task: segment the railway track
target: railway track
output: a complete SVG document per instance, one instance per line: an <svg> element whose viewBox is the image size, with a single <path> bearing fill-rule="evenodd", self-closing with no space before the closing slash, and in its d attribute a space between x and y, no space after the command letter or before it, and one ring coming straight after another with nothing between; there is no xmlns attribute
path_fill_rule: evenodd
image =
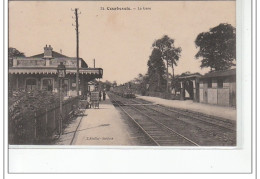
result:
<svg viewBox="0 0 260 179"><path fill-rule="evenodd" d="M215 127L219 129L223 129L223 131L231 131L236 132L236 123L230 120L217 117L213 116L206 116L203 114L190 111L181 109L171 108L160 105L156 105L156 108L158 109L151 109L164 115L170 116L174 116L176 115L180 116L185 117L192 120L196 120L199 122L204 123L211 126ZM131 99L133 102L141 104L141 102L140 101Z"/></svg>
<svg viewBox="0 0 260 179"><path fill-rule="evenodd" d="M186 110L179 109L173 108L171 109L167 107L161 106L163 105L157 105L164 109L170 112L178 113L179 114L188 117L192 117L194 119L202 121L207 123L210 124L224 128L229 130L236 131L236 124L235 122L228 119L226 119L218 117L212 116L208 116L204 114L190 111Z"/></svg>
<svg viewBox="0 0 260 179"><path fill-rule="evenodd" d="M137 112L143 116L145 116L151 120L155 121L165 127L170 129L183 136L187 138L198 145L209 146L234 146L236 143L236 126L234 122L226 119L220 119L212 117L196 114L196 115L192 112L170 108L159 105L153 105L152 103L145 101L141 99L127 99L116 96L111 97L114 99L116 98L118 105L125 108L125 110L130 110L129 113L132 114L135 112Z"/></svg>
<svg viewBox="0 0 260 179"><path fill-rule="evenodd" d="M170 127L184 134L201 145L234 145L236 140L235 136L236 133L232 130L215 125L204 121L198 120L195 119L190 116L189 117L176 114L176 113L171 114L160 111L162 109L157 106L144 106L137 107L141 110L144 111L144 110L151 114L155 117L159 118L161 122Z"/></svg>
<svg viewBox="0 0 260 179"><path fill-rule="evenodd" d="M147 137L149 137L154 144L160 146L199 146L198 144L190 139L179 133L174 130L166 125L162 123L158 120L141 111L133 105L129 104L125 104L121 102L119 97L113 94L110 94L109 96L113 104L118 107L136 124L143 132Z"/></svg>

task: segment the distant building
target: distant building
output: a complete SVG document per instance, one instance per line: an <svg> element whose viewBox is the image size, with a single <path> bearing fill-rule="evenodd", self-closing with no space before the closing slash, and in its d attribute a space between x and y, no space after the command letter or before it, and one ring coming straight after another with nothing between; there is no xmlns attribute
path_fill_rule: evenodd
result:
<svg viewBox="0 0 260 179"><path fill-rule="evenodd" d="M180 100L184 100L189 99L194 101L203 103L219 105L224 106L236 106L236 69L229 69L231 70L219 71L209 72L203 76L198 74L190 74L178 77L180 84Z"/></svg>
<svg viewBox="0 0 260 179"><path fill-rule="evenodd" d="M221 105L226 106L236 106L236 69L232 69L230 70L220 71L210 72L206 74L200 78L199 87L199 102L204 103Z"/></svg>
<svg viewBox="0 0 260 179"><path fill-rule="evenodd" d="M11 89L14 90L23 89L28 91L29 90L37 89L50 91L57 92L59 86L57 72L57 67L62 61L66 68L66 76L63 82L63 89L66 96L76 96L76 71L77 59L74 57L69 57L59 53L55 52L51 46L44 46L44 53L43 53L29 57L21 57L13 58L13 63L11 67L9 67L9 81ZM88 66L81 57L79 60L79 72L80 70L79 79L80 79L79 88L80 94L87 94L88 89L88 82L93 80L97 78L102 78L103 74L103 68L88 68Z"/></svg>

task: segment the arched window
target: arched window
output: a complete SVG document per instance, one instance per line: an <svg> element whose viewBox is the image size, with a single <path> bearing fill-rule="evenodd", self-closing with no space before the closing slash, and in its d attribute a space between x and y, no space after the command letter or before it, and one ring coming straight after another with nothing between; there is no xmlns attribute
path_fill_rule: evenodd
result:
<svg viewBox="0 0 260 179"><path fill-rule="evenodd" d="M51 91L53 91L53 79L42 79L42 90Z"/></svg>

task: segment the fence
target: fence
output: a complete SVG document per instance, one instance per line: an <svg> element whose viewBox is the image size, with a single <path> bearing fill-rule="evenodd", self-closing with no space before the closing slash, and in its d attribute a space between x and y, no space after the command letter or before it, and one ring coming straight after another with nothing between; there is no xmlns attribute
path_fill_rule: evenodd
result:
<svg viewBox="0 0 260 179"><path fill-rule="evenodd" d="M61 116L60 111L60 107L57 105L50 109L46 108L44 112L37 111L30 115L22 114L19 120L9 120L9 143L12 144L47 144L51 142L55 134L58 134L59 130ZM71 113L74 109L74 105L78 105L79 100L78 96L74 98L70 98L63 102L63 113L62 111L63 120L62 124L64 125L69 118Z"/></svg>

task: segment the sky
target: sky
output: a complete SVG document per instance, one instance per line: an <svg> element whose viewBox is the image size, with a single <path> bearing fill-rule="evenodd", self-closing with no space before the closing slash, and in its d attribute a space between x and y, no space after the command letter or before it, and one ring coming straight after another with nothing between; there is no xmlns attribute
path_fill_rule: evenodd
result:
<svg viewBox="0 0 260 179"><path fill-rule="evenodd" d="M204 2L198 1L163 1L165 2L147 1L140 2L134 1L115 1L111 2L105 1L80 1L76 2L68 1L57 1L53 2L49 1L9 1L9 47L13 47L29 56L35 55L43 52L43 48L46 44L52 46L54 51L58 52L62 51L62 54L72 57L76 57L76 36L75 27L71 25L75 23L73 8L79 8L79 51L79 56L85 60L89 67L93 67L93 59L96 58L96 67L100 67L104 69L103 81L107 80L122 83L132 80L140 73L145 74L147 71L147 63L152 50L152 43L164 35L167 35L175 40L174 45L183 49L178 64L175 68L175 75L188 71L204 74L210 70L200 68L200 59L195 59L195 55L198 51L194 42L199 33L209 31L209 29L223 23L229 23L236 28L235 7L235 1L208 1ZM119 11L107 10L107 7L128 7L133 9L129 11L123 10ZM139 6L141 8L145 7L152 10L137 10ZM106 10L100 10L102 6Z"/></svg>

